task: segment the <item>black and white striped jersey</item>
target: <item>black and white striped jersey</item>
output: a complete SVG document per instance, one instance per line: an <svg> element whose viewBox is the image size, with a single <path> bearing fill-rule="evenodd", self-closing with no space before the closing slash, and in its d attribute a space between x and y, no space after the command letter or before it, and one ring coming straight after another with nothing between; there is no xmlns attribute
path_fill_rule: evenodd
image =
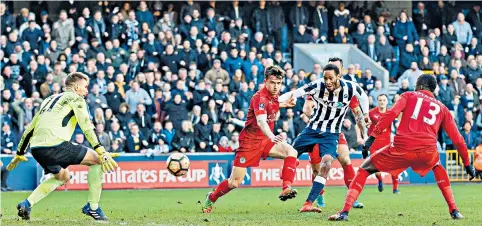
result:
<svg viewBox="0 0 482 226"><path fill-rule="evenodd" d="M295 91L303 96L310 95L315 105L315 107L307 127L320 132L340 133L342 124L349 107L350 101L355 97L357 97L360 103L360 107L363 114L369 113L369 104L368 97L361 87L357 83L345 80L340 80L340 87L331 92L328 91L325 86L324 79L321 78L302 87Z"/></svg>

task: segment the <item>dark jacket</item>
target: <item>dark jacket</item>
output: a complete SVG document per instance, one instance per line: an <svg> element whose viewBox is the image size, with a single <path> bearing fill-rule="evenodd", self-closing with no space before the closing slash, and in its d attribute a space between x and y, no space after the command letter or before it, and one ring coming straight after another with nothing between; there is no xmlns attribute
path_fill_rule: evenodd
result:
<svg viewBox="0 0 482 226"><path fill-rule="evenodd" d="M293 38L293 43L308 43L313 42L313 38L309 35L306 33L303 34L303 35L298 32L295 32Z"/></svg>
<svg viewBox="0 0 482 226"><path fill-rule="evenodd" d="M320 36L327 36L329 31L328 11L326 8L315 8L312 13L310 18L313 26L319 29L319 32Z"/></svg>
<svg viewBox="0 0 482 226"><path fill-rule="evenodd" d="M414 52L410 52L402 51L400 59L400 65L402 69L402 73L403 72L411 67L411 62L418 62L418 58Z"/></svg>
<svg viewBox="0 0 482 226"><path fill-rule="evenodd" d="M153 128L153 125L151 116L149 114L145 113L141 116L136 112L137 113L133 114L133 119L136 123L138 126L141 133L146 137L148 137L150 128Z"/></svg>
<svg viewBox="0 0 482 226"><path fill-rule="evenodd" d="M448 106L452 105L452 101L454 100L454 92L453 88L449 85L447 83L447 86L443 87L440 83L439 88L439 93L437 97L437 99L443 103L444 105L448 107Z"/></svg>
<svg viewBox="0 0 482 226"><path fill-rule="evenodd" d="M32 30L29 28L28 28L23 31L21 39L22 42L26 41L30 43L31 47L31 49L38 49L39 47L39 43L40 39L44 36L44 32L37 28L34 28L34 30Z"/></svg>
<svg viewBox="0 0 482 226"><path fill-rule="evenodd" d="M127 148L126 152L131 153L140 153L141 150L149 147L143 144L143 141L147 141L143 134L139 133L139 136L137 140L131 135L128 135L127 138Z"/></svg>
<svg viewBox="0 0 482 226"><path fill-rule="evenodd" d="M175 135L172 141L172 144L173 150L178 150L178 152L181 148L185 148L187 150L185 151L194 150L195 146L194 133L192 132L186 132L179 130Z"/></svg>
<svg viewBox="0 0 482 226"><path fill-rule="evenodd" d="M405 44L410 43L414 43L414 42L419 40L419 37L416 30L414 25L412 21L407 21L404 23L400 21L397 21L394 28L393 35L396 40L397 45L403 48L404 48ZM402 39L405 36L407 36L407 40Z"/></svg>
<svg viewBox="0 0 482 226"><path fill-rule="evenodd" d="M194 131L195 131L194 134L196 144L199 145L200 142L204 142L207 144L208 144L210 139L210 135L212 131L212 125L208 123L209 124L204 124L201 122L200 122L195 126Z"/></svg>
<svg viewBox="0 0 482 226"><path fill-rule="evenodd" d="M289 15L290 24L294 27L298 27L300 25L307 25L309 22L309 13L308 8L303 5L299 6L295 6L291 8Z"/></svg>
<svg viewBox="0 0 482 226"><path fill-rule="evenodd" d="M378 57L378 61L383 62L385 62L387 58L388 59L393 59L396 57L392 47L387 41L385 44L386 45L383 45L379 43L377 45Z"/></svg>
<svg viewBox="0 0 482 226"><path fill-rule="evenodd" d="M170 55L164 54L161 58L162 65L161 67L162 69L162 66L167 66L173 73L177 73L178 71L178 67L180 60L180 58L177 53L174 53ZM188 63L190 62L185 62Z"/></svg>
<svg viewBox="0 0 482 226"><path fill-rule="evenodd" d="M482 72L479 68L473 69L471 67L467 67L464 71L466 73L464 73L467 85L468 83L472 83L474 86L475 88L475 83L477 79L478 78L482 78Z"/></svg>
<svg viewBox="0 0 482 226"><path fill-rule="evenodd" d="M201 107L203 109L207 107L209 99L210 94L208 90L194 90L193 93L193 105L197 105ZM203 100L204 97L209 97L205 100Z"/></svg>
<svg viewBox="0 0 482 226"><path fill-rule="evenodd" d="M259 9L261 8L256 8L253 12L252 18L252 22L251 22L255 32L261 32L265 35L270 34L273 29L272 25L271 24L271 20L266 18L270 18L272 16L270 10L267 9L269 8Z"/></svg>
<svg viewBox="0 0 482 226"><path fill-rule="evenodd" d="M353 32L351 35L353 39L354 44L357 44L358 48L360 48L366 44L367 42L368 37L368 33L364 32L365 33L361 34L357 32Z"/></svg>
<svg viewBox="0 0 482 226"><path fill-rule="evenodd" d="M180 104L176 104L172 101L166 104L163 109L169 117L169 120L172 121L173 125L176 130L180 131L182 122L184 120L188 120L188 103L185 103L181 102Z"/></svg>
<svg viewBox="0 0 482 226"><path fill-rule="evenodd" d="M243 61L240 57L234 58L230 57L226 60L226 64L229 66L226 69L231 76L232 76L237 69L241 69L242 67Z"/></svg>

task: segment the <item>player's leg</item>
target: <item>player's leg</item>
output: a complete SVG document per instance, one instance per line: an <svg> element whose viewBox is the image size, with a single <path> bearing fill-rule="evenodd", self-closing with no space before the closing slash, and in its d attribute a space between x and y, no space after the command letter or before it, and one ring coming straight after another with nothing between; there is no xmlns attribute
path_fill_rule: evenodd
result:
<svg viewBox="0 0 482 226"><path fill-rule="evenodd" d="M401 153L392 147L386 146L375 153L366 159L359 169L352 183L351 184L346 197L344 206L342 210L336 214L329 217L329 220L337 221L342 220L348 220L348 213L352 207L354 202L358 197L362 191L365 185L366 180L369 175L382 171L397 175L402 172L407 168L411 166L411 161L417 157L408 153Z"/></svg>
<svg viewBox="0 0 482 226"><path fill-rule="evenodd" d="M400 190L398 189L399 183L398 179L398 175L391 175L392 182L393 186L393 194L400 194Z"/></svg>
<svg viewBox="0 0 482 226"><path fill-rule="evenodd" d="M353 181L350 186L346 197L344 206L342 210L338 213L329 217L329 220L337 221L344 220L348 220L348 213L352 207L354 202L356 201L358 197L361 193L365 185L368 176L379 171L376 167L372 162L369 156L358 170Z"/></svg>
<svg viewBox="0 0 482 226"><path fill-rule="evenodd" d="M30 194L28 198L17 205L18 216L25 220L30 220L30 212L32 207L44 198L48 196L52 191L68 182L70 179L70 174L68 169L63 169L59 166L55 167L50 166L45 172L49 172L56 173L53 176L45 180Z"/></svg>
<svg viewBox="0 0 482 226"><path fill-rule="evenodd" d="M211 213L213 208L214 203L221 197L225 195L232 190L239 187L241 184L243 180L247 170L245 167L233 166L231 174L229 178L221 182L216 188L213 192L208 193L204 204L202 208L202 212L205 213Z"/></svg>
<svg viewBox="0 0 482 226"><path fill-rule="evenodd" d="M458 219L465 218L460 213L457 208L454 197L453 193L448 176L448 175L445 169L440 165L436 165L432 170L434 174L438 186L447 203L449 210L450 213L453 219Z"/></svg>
<svg viewBox="0 0 482 226"><path fill-rule="evenodd" d="M297 190L292 188L291 187L295 177L296 173L297 158L298 152L290 145L284 142L273 145L269 151L268 156L274 158L280 159L284 159L283 167L281 172L282 186L282 191L279 197L281 201L285 201L289 199L295 198L297 194Z"/></svg>
<svg viewBox="0 0 482 226"><path fill-rule="evenodd" d="M309 152L309 155L312 172L312 182L314 181L315 177L319 174L321 165L321 159L319 151L319 145L315 145L313 148L312 152ZM323 188L316 200L316 207L321 208L325 207L324 196L324 190Z"/></svg>
<svg viewBox="0 0 482 226"><path fill-rule="evenodd" d="M382 179L381 172L377 172L376 174L375 172L375 175L378 181L378 185L377 188L378 186L378 191L381 192L383 191L383 183Z"/></svg>
<svg viewBox="0 0 482 226"><path fill-rule="evenodd" d="M343 169L344 173L344 179L345 185L346 185L348 189L350 185L353 180L355 173L353 166L352 166L350 157L348 144L345 137L343 133L340 133L339 137L339 141L338 150L337 149L338 156L337 158L341 165ZM363 203L356 201L355 202L353 206L355 208L362 208L364 207Z"/></svg>
<svg viewBox="0 0 482 226"><path fill-rule="evenodd" d="M300 210L300 212L321 212L321 209L317 207L313 207L312 205L314 201L318 199L319 196L320 198L320 193L322 192L327 181L329 170L331 169L331 165L335 158L332 156L328 154L327 154L322 157L322 161L320 165L320 169L318 174L315 177L313 181L312 187L308 196L305 202Z"/></svg>
<svg viewBox="0 0 482 226"><path fill-rule="evenodd" d="M104 173L102 171L98 154L92 149L88 149L81 163L81 165L89 166L89 169L87 177L89 191L87 203L82 209L82 212L87 215L92 217L96 220L107 220L107 218L99 206L102 190L102 181Z"/></svg>

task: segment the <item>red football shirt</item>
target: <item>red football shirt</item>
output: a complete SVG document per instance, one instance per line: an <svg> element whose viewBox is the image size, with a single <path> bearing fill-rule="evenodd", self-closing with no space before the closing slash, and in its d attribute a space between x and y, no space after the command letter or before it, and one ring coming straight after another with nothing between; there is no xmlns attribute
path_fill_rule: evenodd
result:
<svg viewBox="0 0 482 226"><path fill-rule="evenodd" d="M278 95L273 96L268 92L266 88L265 88L255 93L251 99L250 104L247 115L247 119L245 125L240 134L240 139L251 138L267 138L257 125L257 121L256 116L266 114L267 116L268 125L269 125L272 132L274 130L274 126L277 116L279 109Z"/></svg>
<svg viewBox="0 0 482 226"><path fill-rule="evenodd" d="M376 125L379 121L383 113L381 113L379 108L377 107L370 110L369 115L370 119L372 122L372 123L368 130L368 135L371 135ZM390 141L391 132L391 128L387 129L385 129L381 134L377 136L376 142L381 141L385 141L383 142Z"/></svg>
<svg viewBox="0 0 482 226"><path fill-rule="evenodd" d="M401 95L401 99L396 102L394 106L382 115L371 136L377 137L381 135L385 129L389 129L393 121L401 112L404 112L393 143L395 150L402 151L424 151L422 150L432 151L437 150L437 134L441 125L453 142L463 160L465 165L471 164L467 152L467 147L463 138L458 130L454 120L447 107L437 100L435 98L431 92L423 90L406 92Z"/></svg>

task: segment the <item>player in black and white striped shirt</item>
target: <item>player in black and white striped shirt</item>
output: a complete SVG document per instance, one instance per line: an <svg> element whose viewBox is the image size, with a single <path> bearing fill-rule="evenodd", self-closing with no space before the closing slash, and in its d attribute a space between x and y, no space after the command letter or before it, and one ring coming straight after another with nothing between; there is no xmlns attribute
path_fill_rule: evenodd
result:
<svg viewBox="0 0 482 226"><path fill-rule="evenodd" d="M361 111L365 118L368 118L369 105L367 96L360 87L356 83L340 79L340 70L335 64L329 64L324 67L323 77L294 91L282 95L279 99L280 103L285 102L291 95L294 98L310 95L316 106L314 111L307 126L294 142L293 147L298 151L299 155L305 152L311 152L316 144L318 143L322 160L320 173L315 177L312 189L304 206L300 211L307 212L305 209L312 210L312 203L318 196L325 184L331 164L338 156L337 152L338 140L341 129L341 125L349 108L349 104L352 98L357 97L360 103Z"/></svg>

